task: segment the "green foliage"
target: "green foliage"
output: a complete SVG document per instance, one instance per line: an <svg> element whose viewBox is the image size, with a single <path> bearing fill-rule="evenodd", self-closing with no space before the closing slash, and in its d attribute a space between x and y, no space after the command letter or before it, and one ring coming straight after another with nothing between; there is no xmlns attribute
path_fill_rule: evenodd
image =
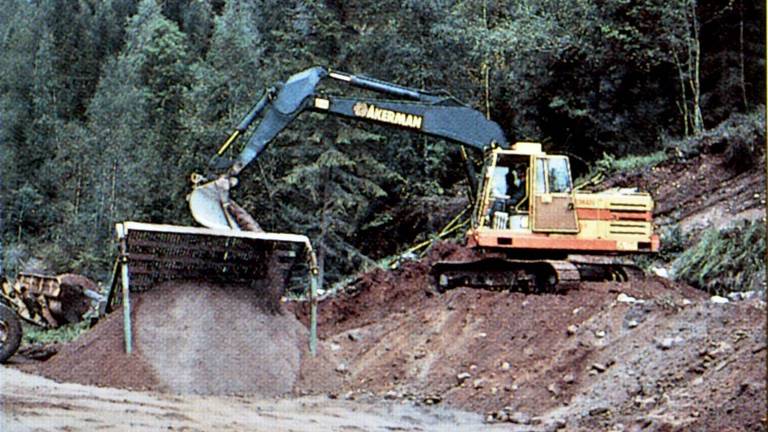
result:
<svg viewBox="0 0 768 432"><path fill-rule="evenodd" d="M601 159L597 160L589 169L587 173L577 178L575 182L578 188L588 183L594 179L601 179L607 176L619 173L631 173L644 170L648 170L666 161L669 157L666 151L658 151L653 153L645 155L631 155L620 158L617 158L610 154L604 153Z"/></svg>
<svg viewBox="0 0 768 432"><path fill-rule="evenodd" d="M60 327L52 329L47 329L36 326L25 324L23 326L23 336L22 343L26 345L37 343L44 343L44 344L69 342L75 340L84 332L90 328L90 324L86 321L82 321L78 323L64 325Z"/></svg>
<svg viewBox="0 0 768 432"><path fill-rule="evenodd" d="M694 157L701 153L724 154L726 165L737 171L747 170L759 164L765 154L765 132L766 128L765 107L761 105L748 114L733 113L725 120L717 126L694 137L671 140L667 145L668 149L673 152L679 157L684 158Z"/></svg>
<svg viewBox="0 0 768 432"><path fill-rule="evenodd" d="M671 262L685 251L686 239L679 226L676 224L672 227L666 227L661 230L660 237L661 248L658 254L658 258L665 262Z"/></svg>
<svg viewBox="0 0 768 432"><path fill-rule="evenodd" d="M444 89L499 122L511 140L544 141L546 149L572 154L605 170L622 171L659 164L662 137L682 137L698 102L706 126L726 120L728 143L709 143L705 132L672 148L677 156L721 146L733 168L745 168L763 155L764 121L762 114L730 114L762 111L765 70L764 2L648 1L529 0L486 2L363 0L352 3L323 0L102 0L7 0L0 9L0 157L3 254L18 263L37 256L59 271L103 272L113 253L113 223L127 219L167 223L192 224L185 203L188 174L205 171L207 160L266 88L311 65L322 65L414 87ZM269 230L308 233L325 255L328 279L340 279L369 261L394 253L356 235L395 226L398 207L421 197L443 197L463 179L463 167L456 145L383 127L306 115L286 129L242 176L234 197ZM227 155L234 156L247 139L247 135ZM646 155L616 159L605 155ZM325 91L340 93L331 82ZM345 86L344 95L358 94Z"/></svg>
<svg viewBox="0 0 768 432"><path fill-rule="evenodd" d="M676 277L690 284L698 287L712 294L722 294L733 291L765 290L766 227L763 221L743 221L730 228L720 230L713 228L704 232L697 243L682 253L674 263L673 269Z"/></svg>
<svg viewBox="0 0 768 432"><path fill-rule="evenodd" d="M611 173L625 173L648 169L660 164L668 159L668 157L665 151L659 151L646 155L630 155L618 159L608 154L604 154L602 158L595 163L598 168Z"/></svg>

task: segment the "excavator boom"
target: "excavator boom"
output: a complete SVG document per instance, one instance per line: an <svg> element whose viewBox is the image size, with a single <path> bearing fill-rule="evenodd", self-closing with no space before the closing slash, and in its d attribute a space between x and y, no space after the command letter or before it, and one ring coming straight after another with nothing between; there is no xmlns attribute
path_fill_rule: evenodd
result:
<svg viewBox="0 0 768 432"><path fill-rule="evenodd" d="M208 181L198 179L188 199L192 215L199 224L211 228L219 228L242 229L228 209L240 207L229 197L229 190L233 185L232 179L262 153L271 142L303 112L312 111L391 126L441 138L481 150L497 147L508 148L507 139L498 124L485 118L480 112L461 103L444 91L424 91L374 79L314 67L291 76L285 83L279 83L267 90L261 98L241 121L217 152L211 165L221 171ZM327 78L351 86L386 95L388 99L361 97L341 97L325 94L317 90L320 83ZM233 162L221 158L229 147L248 130L258 118L259 123L246 145ZM474 182L474 174L471 161L467 160L468 177Z"/></svg>

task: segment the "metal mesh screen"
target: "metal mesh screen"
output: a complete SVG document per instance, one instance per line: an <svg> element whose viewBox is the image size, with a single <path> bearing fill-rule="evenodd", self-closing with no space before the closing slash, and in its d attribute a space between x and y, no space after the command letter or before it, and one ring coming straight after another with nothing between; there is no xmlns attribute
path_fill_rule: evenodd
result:
<svg viewBox="0 0 768 432"><path fill-rule="evenodd" d="M196 229L186 232L180 227L165 231L161 228L144 229L132 226L126 230L125 247L131 291L144 291L162 282L176 279L203 280L225 284L238 284L251 283L255 280L269 280L270 284L279 282L284 286L292 268L306 262L305 244L296 241L240 236L230 236L205 232L206 230Z"/></svg>

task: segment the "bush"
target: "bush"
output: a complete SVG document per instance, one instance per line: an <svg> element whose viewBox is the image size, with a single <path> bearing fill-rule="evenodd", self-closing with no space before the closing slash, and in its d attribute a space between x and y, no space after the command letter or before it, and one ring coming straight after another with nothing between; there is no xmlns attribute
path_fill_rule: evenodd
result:
<svg viewBox="0 0 768 432"><path fill-rule="evenodd" d="M666 147L682 158L693 158L701 153L718 154L724 154L725 164L733 170L746 170L752 167L761 160L764 155L765 137L765 106L759 106L757 110L747 114L735 113L717 126L698 135L683 139L670 141Z"/></svg>
<svg viewBox="0 0 768 432"><path fill-rule="evenodd" d="M765 290L766 228L761 220L755 221L744 221L731 228L720 230L713 228L703 233L698 243L682 253L674 263L673 268L675 277L712 294L722 294L733 291Z"/></svg>

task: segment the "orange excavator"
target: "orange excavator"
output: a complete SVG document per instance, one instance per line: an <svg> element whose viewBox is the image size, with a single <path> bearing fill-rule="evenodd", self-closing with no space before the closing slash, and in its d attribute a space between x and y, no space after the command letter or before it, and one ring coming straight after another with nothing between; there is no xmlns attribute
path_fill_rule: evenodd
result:
<svg viewBox="0 0 768 432"><path fill-rule="evenodd" d="M628 189L616 189L595 193L578 192L574 187L568 157L544 153L539 143L519 142L510 145L499 125L444 91L425 91L361 76L314 67L296 74L267 90L218 150L210 165L216 173L208 178L193 174L193 190L188 198L193 217L205 227L220 229L242 229L243 211L230 197L230 188L237 184L236 178L287 127L304 112L311 111L402 129L443 139L458 144L465 160L474 203L470 226L466 234L466 246L471 252L466 260L437 262L431 271L439 291L461 286L494 289L548 290L569 287L581 280L625 279L633 265L619 255L654 252L659 249L659 236L653 232L652 212L654 204L650 194ZM321 82L329 80L381 94L387 98L334 95L319 89ZM222 156L258 120L258 125L235 160L228 160ZM484 164L478 176L466 147L482 152Z"/></svg>

